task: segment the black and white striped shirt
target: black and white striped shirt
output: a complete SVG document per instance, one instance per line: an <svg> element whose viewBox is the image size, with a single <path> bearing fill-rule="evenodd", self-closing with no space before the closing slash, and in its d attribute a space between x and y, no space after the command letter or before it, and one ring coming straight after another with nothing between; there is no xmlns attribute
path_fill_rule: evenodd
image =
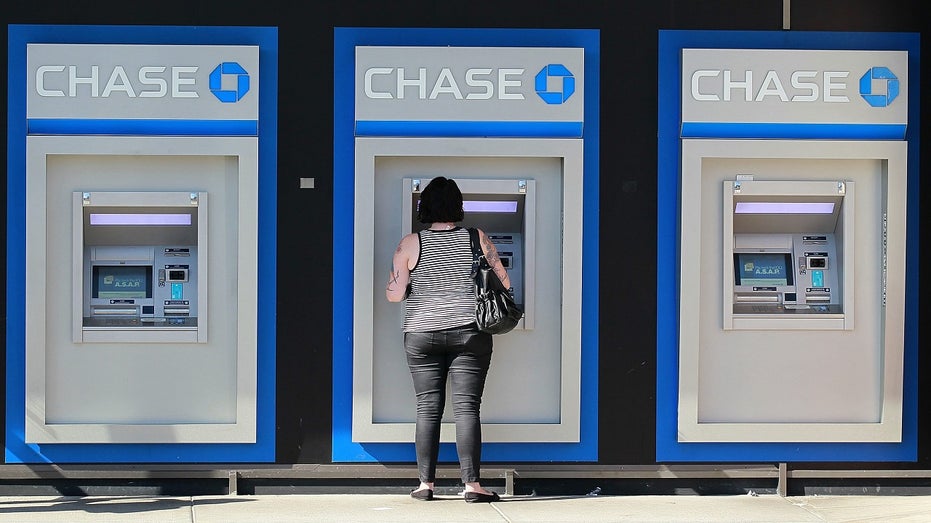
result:
<svg viewBox="0 0 931 523"><path fill-rule="evenodd" d="M424 230L419 233L420 252L417 263L411 271L411 294L407 297L403 332L425 332L463 326L474 322L475 303L474 284L471 276L472 256L468 229L458 227L447 231Z"/></svg>

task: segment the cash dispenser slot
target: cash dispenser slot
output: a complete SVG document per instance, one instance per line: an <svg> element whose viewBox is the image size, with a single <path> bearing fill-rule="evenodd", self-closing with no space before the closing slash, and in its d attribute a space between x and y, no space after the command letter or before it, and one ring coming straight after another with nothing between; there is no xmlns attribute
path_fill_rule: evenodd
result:
<svg viewBox="0 0 931 523"><path fill-rule="evenodd" d="M777 294L746 294L738 293L734 296L737 302L766 303L777 303L781 300Z"/></svg>
<svg viewBox="0 0 931 523"><path fill-rule="evenodd" d="M91 309L94 316L139 316L139 308L135 307L111 308L95 307Z"/></svg>

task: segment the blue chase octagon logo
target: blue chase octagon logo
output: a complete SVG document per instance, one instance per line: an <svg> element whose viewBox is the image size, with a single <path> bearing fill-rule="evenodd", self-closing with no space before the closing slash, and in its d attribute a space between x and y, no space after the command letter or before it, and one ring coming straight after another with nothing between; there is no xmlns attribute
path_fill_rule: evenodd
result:
<svg viewBox="0 0 931 523"><path fill-rule="evenodd" d="M575 91L575 79L572 73L562 64L548 64L541 69L535 76L535 89L536 93L545 103L557 105L564 103L570 98ZM548 88L550 78L561 79L561 82L553 82L560 85L560 90L556 91L549 91Z"/></svg>
<svg viewBox="0 0 931 523"><path fill-rule="evenodd" d="M873 107L887 107L899 95L899 80L887 67L872 67L860 78L859 87L860 94L867 103ZM878 84L885 83L885 94L873 94L874 81Z"/></svg>
<svg viewBox="0 0 931 523"><path fill-rule="evenodd" d="M250 80L249 75L245 69L236 62L223 62L216 67L209 75L209 89L222 103L235 103L243 98L250 88ZM235 89L223 89L223 80L224 76L235 76Z"/></svg>

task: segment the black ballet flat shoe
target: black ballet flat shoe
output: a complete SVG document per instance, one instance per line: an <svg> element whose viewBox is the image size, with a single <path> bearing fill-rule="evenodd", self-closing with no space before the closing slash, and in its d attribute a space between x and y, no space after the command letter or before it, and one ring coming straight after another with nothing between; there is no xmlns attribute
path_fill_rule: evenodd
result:
<svg viewBox="0 0 931 523"><path fill-rule="evenodd" d="M464 493L464 498L467 503L487 503L496 502L500 500L500 498L498 494L492 491L491 494L487 494L476 492L470 491Z"/></svg>
<svg viewBox="0 0 931 523"><path fill-rule="evenodd" d="M422 501L429 501L433 500L434 496L434 491L430 489L416 490L417 489L410 491L410 497Z"/></svg>

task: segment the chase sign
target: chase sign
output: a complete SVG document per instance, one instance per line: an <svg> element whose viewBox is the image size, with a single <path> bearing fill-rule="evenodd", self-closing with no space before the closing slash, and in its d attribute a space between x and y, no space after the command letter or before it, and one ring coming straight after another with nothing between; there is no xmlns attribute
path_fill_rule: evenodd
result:
<svg viewBox="0 0 931 523"><path fill-rule="evenodd" d="M90 120L108 119L153 120L256 120L258 116L259 55L257 46L64 44L27 44L27 118Z"/></svg>
<svg viewBox="0 0 931 523"><path fill-rule="evenodd" d="M582 48L454 47L416 47L360 46L356 48L355 100L356 120L373 122L576 122L581 124L584 112L584 57Z"/></svg>
<svg viewBox="0 0 931 523"><path fill-rule="evenodd" d="M682 120L684 132L696 124L716 124L825 125L903 126L907 123L908 107L908 55L907 51L750 49L682 49Z"/></svg>

